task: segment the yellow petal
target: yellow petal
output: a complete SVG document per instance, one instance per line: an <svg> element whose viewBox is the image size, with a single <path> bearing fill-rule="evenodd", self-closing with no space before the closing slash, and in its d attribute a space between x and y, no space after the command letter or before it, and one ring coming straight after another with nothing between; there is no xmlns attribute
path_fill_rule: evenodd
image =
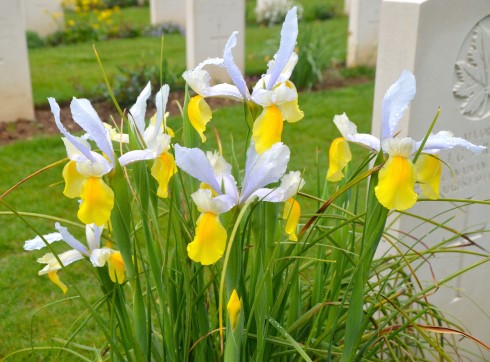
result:
<svg viewBox="0 0 490 362"><path fill-rule="evenodd" d="M122 257L121 253L119 251L111 253L111 254L107 262L108 264L108 269L109 275L112 281L121 284L123 283L125 278L126 272L124 263Z"/></svg>
<svg viewBox="0 0 490 362"><path fill-rule="evenodd" d="M297 234L296 236L296 231L300 216L301 212L301 208L298 202L295 199L291 198L286 200L282 218L286 220L285 231L289 236L289 240L294 241L298 241Z"/></svg>
<svg viewBox="0 0 490 362"><path fill-rule="evenodd" d="M227 305L227 310L230 318L231 326L233 330L235 329L237 324L241 308L241 302L235 289L234 289L230 297L229 301Z"/></svg>
<svg viewBox="0 0 490 362"><path fill-rule="evenodd" d="M82 191L80 196L82 201L78 213L78 217L83 223L88 224L94 223L99 226L104 225L109 220L114 203L114 194L111 188L105 184L101 178L97 177L88 177L83 186Z"/></svg>
<svg viewBox="0 0 490 362"><path fill-rule="evenodd" d="M157 192L157 195L162 198L168 198L168 185L171 178L177 171L177 169L173 155L167 152L164 152L157 158L155 160L151 170L151 174L157 181L159 185Z"/></svg>
<svg viewBox="0 0 490 362"><path fill-rule="evenodd" d="M187 245L187 251L190 259L194 261L199 262L204 265L208 265L213 264L221 258L224 252L226 244L227 232L220 222L218 215L211 213L202 213L198 219L196 225L196 234L193 241Z"/></svg>
<svg viewBox="0 0 490 362"><path fill-rule="evenodd" d="M430 199L439 199L439 191L440 181L442 169L442 163L437 156L425 154L421 154L417 161L415 165L416 173L416 181L418 182L424 196Z"/></svg>
<svg viewBox="0 0 490 362"><path fill-rule="evenodd" d="M378 200L383 206L389 209L405 210L413 206L417 200L417 195L414 190L415 182L415 177L414 166L410 160L402 156L390 156L387 162L379 172L379 177L378 184L375 188L375 193Z"/></svg>
<svg viewBox="0 0 490 362"><path fill-rule="evenodd" d="M194 128L199 134L202 142L206 142L206 137L204 136L204 132L206 129L206 124L210 121L212 117L212 113L210 107L202 96L196 95L190 99L188 106L188 113L189 119L191 123Z"/></svg>
<svg viewBox="0 0 490 362"><path fill-rule="evenodd" d="M61 281L58 274L57 275L57 271L51 271L53 272L49 272L48 275L49 279L55 284L62 290L65 295L68 289L66 285Z"/></svg>
<svg viewBox="0 0 490 362"><path fill-rule="evenodd" d="M83 184L86 179L85 176L78 172L75 161L69 161L65 166L62 174L65 181L65 187L63 193L66 196L70 198L79 198L80 196Z"/></svg>
<svg viewBox="0 0 490 362"><path fill-rule="evenodd" d="M293 100L295 101L287 102L283 103L278 106L284 119L290 123L294 123L299 121L300 120L304 117L304 113L299 108L297 99Z"/></svg>
<svg viewBox="0 0 490 362"><path fill-rule="evenodd" d="M266 107L255 121L253 126L252 137L257 153L260 154L269 149L274 144L281 141L281 137L283 128L283 117L278 107L273 105L273 106Z"/></svg>
<svg viewBox="0 0 490 362"><path fill-rule="evenodd" d="M165 133L169 135L169 136L173 138L174 136L175 138L175 134L174 132L170 127L166 126L165 129Z"/></svg>
<svg viewBox="0 0 490 362"><path fill-rule="evenodd" d="M332 143L329 150L329 167L326 177L328 181L333 182L337 182L341 180L344 176L342 171L347 164L351 161L352 155L347 140L341 137L335 139Z"/></svg>

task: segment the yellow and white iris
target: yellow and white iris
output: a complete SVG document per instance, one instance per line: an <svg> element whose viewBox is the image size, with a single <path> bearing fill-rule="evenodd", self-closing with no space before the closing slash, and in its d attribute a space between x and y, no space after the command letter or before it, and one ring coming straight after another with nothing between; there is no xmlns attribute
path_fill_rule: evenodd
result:
<svg viewBox="0 0 490 362"><path fill-rule="evenodd" d="M157 181L159 186L157 190L157 195L162 198L168 198L168 186L172 177L177 171L174 158L170 152L170 144L172 132L165 124L166 115L165 111L169 93L169 85L164 85L156 95L155 100L157 110L155 115L150 121L145 129L145 123L146 103L151 93L150 83L149 82L139 96L135 104L130 108L130 119L135 127L137 134L141 136L141 142L146 148L142 150L133 150L126 153L119 158L119 163L124 166L137 161L154 160L151 170L151 174Z"/></svg>
<svg viewBox="0 0 490 362"><path fill-rule="evenodd" d="M68 289L65 284L61 281L57 272L68 265L74 262L88 257L94 267L104 267L107 263L110 278L114 282L123 283L125 279L125 267L120 252L107 247L101 247L100 239L104 228L100 227L95 224L90 224L86 225L86 235L88 248L74 237L66 228L56 223L55 228L58 232L49 234L26 241L24 247L25 251L39 250L54 242L62 240L66 242L72 249L57 255L58 259L51 253L47 253L37 260L40 264L47 264L38 273L38 275L48 275L49 279L59 287L65 294Z"/></svg>
<svg viewBox="0 0 490 362"><path fill-rule="evenodd" d="M388 159L380 171L378 184L375 189L375 193L380 203L388 209L405 210L413 206L416 202L418 197L415 191L415 184L419 183L423 196L436 200L439 196L439 186L442 167L442 163L436 155L439 151L459 146L463 147L476 154L480 153L485 147L475 145L461 138L455 137L451 132L443 131L430 135L422 148L422 141L416 142L410 138L396 138L395 133L402 115L415 95L416 84L413 74L405 70L397 81L389 88L384 97L382 107L382 119L381 140L369 134L358 134L356 125L349 120L345 114L334 116L334 122L342 136L333 141L329 153L329 169L327 173L327 181L336 182L343 178L343 169L351 159L350 149L347 142L357 143L375 152L382 152L388 154ZM421 148L421 154L415 165L409 158Z"/></svg>
<svg viewBox="0 0 490 362"><path fill-rule="evenodd" d="M85 224L95 224L102 227L109 220L114 203L114 193L103 180L103 176L109 173L114 167L114 154L109 132L88 100L73 98L70 107L74 121L87 132L83 137L77 137L70 134L61 123L60 116L60 109L53 97L48 99L56 124L62 134L68 157L70 160L63 170L63 177L65 181L64 195L68 197L82 199L77 216ZM103 154L93 152L89 141L94 141Z"/></svg>
<svg viewBox="0 0 490 362"><path fill-rule="evenodd" d="M175 145L176 162L178 167L201 182L201 188L191 195L201 214L196 224L196 234L193 240L188 246L188 254L191 259L204 265L213 264L221 258L225 249L227 234L219 219L219 215L228 211L234 207L257 199L268 202L285 202L289 200L294 201L293 197L304 184L299 172L292 172L285 174L290 154L289 148L281 143L276 143L268 150L259 155L252 143L247 152L247 159L241 193L237 188L235 180L231 173L231 166L217 153L205 153L197 148L187 148ZM299 204L295 204L292 209L286 215L286 232L292 240L297 240L295 233L300 211ZM280 181L280 186L272 189L264 186Z"/></svg>

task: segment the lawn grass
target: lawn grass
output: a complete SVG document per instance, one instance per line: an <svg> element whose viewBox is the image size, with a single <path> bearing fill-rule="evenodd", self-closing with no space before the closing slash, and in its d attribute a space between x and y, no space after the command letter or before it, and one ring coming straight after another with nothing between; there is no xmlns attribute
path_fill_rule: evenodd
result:
<svg viewBox="0 0 490 362"><path fill-rule="evenodd" d="M0 357L17 349L30 347L30 326L33 319L33 342L34 346L51 345L51 338L68 338L67 329L84 310L79 299L67 300L42 310L33 317L34 312L52 302L77 295L72 287L65 297L46 277L38 277L37 272L41 266L35 262L44 252L26 252L22 250L24 240L34 237L35 233L15 217L0 215L2 230L0 241L2 252L0 259L0 298L2 305L0 312ZM291 160L288 170L303 170L306 181L305 192L317 192L317 159L320 166L322 183L327 166L327 155L330 141L339 135L332 122L333 115L345 111L358 126L360 132L369 132L374 85L370 83L314 93L301 93L299 101L305 115L305 119L296 124L284 124L284 142L291 148ZM43 213L78 222L76 218L77 201L62 196L62 166L57 166L30 180L6 197L5 201L16 210ZM0 193L28 175L45 166L65 157L65 149L59 137L49 137L14 143L3 147L0 153L0 162L3 172L0 181ZM237 154L242 155L245 148L242 138L247 131L243 119L243 105L214 110L213 124L219 130L226 157L233 136ZM77 263L70 271L84 296L93 302L100 298L99 289L91 275L93 268L87 263ZM100 346L100 334L91 321L87 328L73 340L80 343ZM27 219L41 233L52 232L54 221ZM53 360L55 355L45 352L35 355L35 360ZM205 146L213 149L216 143L211 127L207 133L210 143ZM69 229L79 236L83 234L83 229L70 225ZM178 118L171 118L168 125L178 128ZM363 157L365 153L355 149L355 158ZM29 354L20 354L15 360L25 359ZM67 360L70 356L64 353L59 360ZM0 204L0 213L7 209ZM63 279L68 282L64 274Z"/></svg>
<svg viewBox="0 0 490 362"><path fill-rule="evenodd" d="M29 55L34 102L37 105L45 105L48 97L54 97L59 101L69 101L73 96L95 98L100 96L95 88L104 81L93 50L93 45L96 47L107 73L110 77L119 73L118 68L135 69L159 63L161 42L160 38L140 37L128 39L116 39L102 42L88 43L31 49ZM269 27L251 24L246 27L246 74L261 74L265 72L268 60L274 55L278 48L280 33L280 25ZM307 28L322 37L322 42L325 47L324 52L328 58L327 64L342 62L345 60L347 36L347 19L343 17L339 17L326 21L300 22L300 32ZM179 76L185 69L185 37L177 33L165 36L164 57L168 61L169 69ZM129 8L121 10L121 16L130 18L129 14L136 13L130 17L137 23L149 15L148 8Z"/></svg>

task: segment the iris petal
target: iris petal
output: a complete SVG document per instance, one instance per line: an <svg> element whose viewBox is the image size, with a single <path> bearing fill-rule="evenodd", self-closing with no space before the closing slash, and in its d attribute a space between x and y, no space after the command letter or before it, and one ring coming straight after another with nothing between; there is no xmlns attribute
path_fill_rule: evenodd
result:
<svg viewBox="0 0 490 362"><path fill-rule="evenodd" d="M421 154L417 161L415 165L416 173L416 180L419 184L422 191L423 196L434 200L439 198L439 191L440 181L442 170L442 163L438 157L426 154Z"/></svg>
<svg viewBox="0 0 490 362"><path fill-rule="evenodd" d="M329 168L327 172L327 180L331 182L337 182L341 180L344 176L342 171L345 167L352 159L352 155L347 141L344 137L339 137L334 140L331 145L329 151Z"/></svg>
<svg viewBox="0 0 490 362"><path fill-rule="evenodd" d="M294 100L289 102L286 102L279 105L280 110L282 115L286 121L290 123L294 123L299 121L300 120L304 117L304 113L299 108L297 99Z"/></svg>
<svg viewBox="0 0 490 362"><path fill-rule="evenodd" d="M151 170L151 174L157 181L159 185L157 192L157 195L162 198L168 198L168 185L171 178L177 171L176 164L173 155L167 152L164 152L157 158L155 160Z"/></svg>
<svg viewBox="0 0 490 362"><path fill-rule="evenodd" d="M227 310L230 318L231 326L233 330L235 329L237 324L241 308L241 302L236 291L236 289L234 289L230 297L229 301L227 305Z"/></svg>
<svg viewBox="0 0 490 362"><path fill-rule="evenodd" d="M285 203L282 219L286 220L285 231L289 236L289 240L294 241L298 241L297 234L296 236L296 231L300 216L301 212L301 208L298 202L294 199L290 197Z"/></svg>
<svg viewBox="0 0 490 362"><path fill-rule="evenodd" d="M410 160L401 156L391 156L379 172L379 179L378 184L375 188L375 193L378 200L383 206L389 209L405 210L413 206L417 200L417 195L414 190L415 182L415 176L414 167Z"/></svg>
<svg viewBox="0 0 490 362"><path fill-rule="evenodd" d="M209 106L202 96L196 95L190 99L188 106L188 113L189 119L191 123L194 128L199 134L202 142L206 142L206 137L204 136L204 132L206 129L206 124L211 120L212 116L211 110Z"/></svg>
<svg viewBox="0 0 490 362"><path fill-rule="evenodd" d="M221 258L224 252L226 244L227 232L220 222L218 215L211 213L203 213L196 222L196 234L194 239L187 247L187 251L190 259L194 261L199 262L204 265L208 265L213 264Z"/></svg>
<svg viewBox="0 0 490 362"><path fill-rule="evenodd" d="M98 226L102 226L109 220L114 203L114 194L111 188L105 184L101 178L95 177L89 177L84 184L82 189L81 196L82 201L78 213L78 217L83 223L88 224L94 223Z"/></svg>
<svg viewBox="0 0 490 362"><path fill-rule="evenodd" d="M108 267L109 275L112 281L117 283L122 284L125 278L126 272L125 266L121 254L118 250L117 252L112 252L107 263L108 263Z"/></svg>
<svg viewBox="0 0 490 362"><path fill-rule="evenodd" d="M252 138L254 142L257 153L260 154L269 149L274 144L281 141L281 137L283 128L283 117L278 107L273 105L265 108L253 124Z"/></svg>
<svg viewBox="0 0 490 362"><path fill-rule="evenodd" d="M55 284L62 290L65 295L68 289L66 285L61 281L59 276L57 273L57 271L51 271L53 272L49 272L48 275L49 279Z"/></svg>
<svg viewBox="0 0 490 362"><path fill-rule="evenodd" d="M65 187L63 193L66 196L70 198L76 198L80 197L81 192L83 184L87 178L85 176L78 172L75 161L69 161L65 166L62 174L65 181Z"/></svg>

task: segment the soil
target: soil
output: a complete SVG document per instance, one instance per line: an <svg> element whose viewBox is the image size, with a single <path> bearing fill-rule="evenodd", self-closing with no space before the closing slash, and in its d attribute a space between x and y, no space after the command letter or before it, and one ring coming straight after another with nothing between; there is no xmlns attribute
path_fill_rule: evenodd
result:
<svg viewBox="0 0 490 362"><path fill-rule="evenodd" d="M37 136L46 135L59 134L59 131L55 124L53 116L48 105L44 106L40 106L35 108L35 120L30 120L20 119L14 122L0 122L0 145L7 144L20 139L30 139ZM343 79L338 78L328 79L312 91L338 88L367 82L372 79L366 77L351 78ZM116 109L111 102L92 103L99 116L102 120L110 122L111 116L117 121L120 119ZM70 131L76 131L81 128L73 121L69 107L69 103L60 104L61 112L61 119L65 127ZM172 115L177 115L180 111L177 102L182 102L184 96L183 92L171 92L167 106L167 111ZM217 98L209 98L207 101L212 109L228 106L235 105L238 103L232 100ZM151 117L155 112L155 108L148 106L147 113L147 118ZM253 80L248 84L255 84Z"/></svg>

